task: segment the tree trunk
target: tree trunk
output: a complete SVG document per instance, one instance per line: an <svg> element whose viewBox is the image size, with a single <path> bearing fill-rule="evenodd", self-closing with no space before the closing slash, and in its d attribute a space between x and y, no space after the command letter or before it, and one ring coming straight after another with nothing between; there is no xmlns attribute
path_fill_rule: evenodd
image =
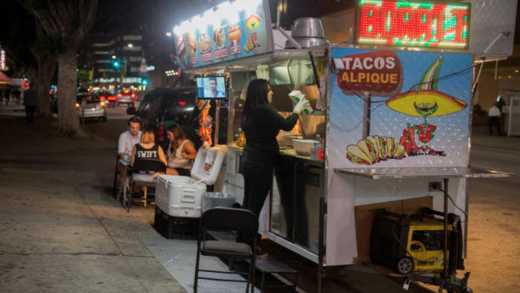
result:
<svg viewBox="0 0 520 293"><path fill-rule="evenodd" d="M56 67L56 60L53 58L44 58L38 62L38 71L36 77L35 83L36 87L36 92L38 103L38 110L41 115L46 117L51 115L50 106L50 101L49 92L51 81L53 77Z"/></svg>
<svg viewBox="0 0 520 293"><path fill-rule="evenodd" d="M77 135L80 131L79 118L75 108L77 85L77 59L75 50L69 50L62 53L58 56L58 121L59 129L66 134L71 135Z"/></svg>

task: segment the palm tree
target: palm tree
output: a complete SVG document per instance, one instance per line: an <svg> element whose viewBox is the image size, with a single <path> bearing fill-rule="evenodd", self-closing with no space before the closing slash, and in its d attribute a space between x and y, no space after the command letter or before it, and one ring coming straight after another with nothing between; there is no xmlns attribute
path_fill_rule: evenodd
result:
<svg viewBox="0 0 520 293"><path fill-rule="evenodd" d="M77 55L89 31L92 27L94 23L97 10L98 0L19 0L28 11L34 16L44 35L56 45L57 52L58 72L58 124L61 131L68 134L75 134L79 132L80 128L78 116L75 110L75 101L77 86Z"/></svg>

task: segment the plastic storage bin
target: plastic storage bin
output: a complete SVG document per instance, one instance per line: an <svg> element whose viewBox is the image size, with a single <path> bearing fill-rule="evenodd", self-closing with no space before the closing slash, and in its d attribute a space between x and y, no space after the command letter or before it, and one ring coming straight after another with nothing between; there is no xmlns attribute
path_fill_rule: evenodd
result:
<svg viewBox="0 0 520 293"><path fill-rule="evenodd" d="M156 206L155 211L154 228L164 237L168 239L197 239L199 222L199 218L191 218L175 217L165 214L161 209Z"/></svg>
<svg viewBox="0 0 520 293"><path fill-rule="evenodd" d="M229 194L218 192L206 192L203 197L202 204L202 212L204 212L209 209L217 207L231 207L235 204L236 200L235 197Z"/></svg>
<svg viewBox="0 0 520 293"><path fill-rule="evenodd" d="M206 191L206 185L190 177L182 176L175 176L161 175L157 178L156 187L156 206L167 215L176 217L191 218L199 218L201 215L202 205L202 199L203 195Z"/></svg>

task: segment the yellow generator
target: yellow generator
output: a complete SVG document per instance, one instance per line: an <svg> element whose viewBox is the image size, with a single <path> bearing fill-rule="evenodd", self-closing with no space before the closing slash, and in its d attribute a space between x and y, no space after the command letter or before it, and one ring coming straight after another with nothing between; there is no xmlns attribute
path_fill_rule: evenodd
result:
<svg viewBox="0 0 520 293"><path fill-rule="evenodd" d="M425 208L418 215L402 215L389 212L385 210L379 210L375 218L371 236L371 261L376 264L381 264L392 268L401 274L406 275L413 273L443 273L454 274L457 269L464 269L462 249L462 233L460 219L456 214L448 214L445 231L444 213ZM447 234L447 243L443 242ZM444 267L445 259L447 263Z"/></svg>

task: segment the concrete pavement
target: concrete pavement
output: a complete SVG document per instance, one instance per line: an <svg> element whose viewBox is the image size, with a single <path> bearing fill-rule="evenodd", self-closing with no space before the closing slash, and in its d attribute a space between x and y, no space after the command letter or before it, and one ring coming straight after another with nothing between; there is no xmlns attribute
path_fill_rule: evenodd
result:
<svg viewBox="0 0 520 293"><path fill-rule="evenodd" d="M137 211L129 215L113 200L105 194L112 175L105 172L113 163L114 148L95 137L84 139L66 139L47 129L53 126L40 122L28 127L18 118L0 119L0 135L3 139L0 157L0 250L0 292L76 292L185 292L176 281L152 255L143 243L143 235L150 237L150 214Z"/></svg>
<svg viewBox="0 0 520 293"><path fill-rule="evenodd" d="M472 137L471 165L497 169L513 173L513 177L502 179L473 179L469 181L468 190L470 203L469 216L469 229L467 269L472 272L470 283L475 292L520 292L520 229L520 137L487 136L487 128L476 128Z"/></svg>

